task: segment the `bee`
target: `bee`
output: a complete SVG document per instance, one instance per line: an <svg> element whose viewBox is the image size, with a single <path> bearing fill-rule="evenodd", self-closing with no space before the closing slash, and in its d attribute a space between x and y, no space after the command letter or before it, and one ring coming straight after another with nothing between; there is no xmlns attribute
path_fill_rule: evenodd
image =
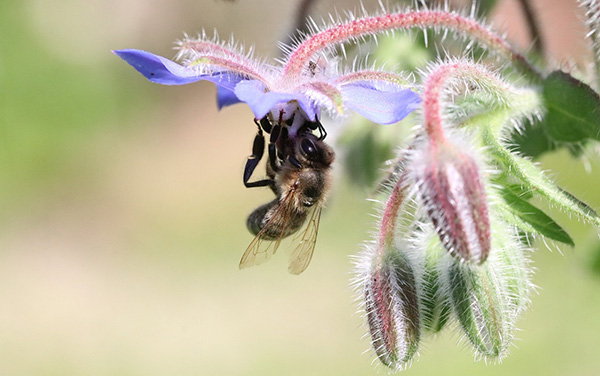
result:
<svg viewBox="0 0 600 376"><path fill-rule="evenodd" d="M247 227L255 237L244 253L239 264L240 269L260 264L268 260L277 251L282 239L297 232L306 224L305 228L295 237L299 242L290 256L289 273L300 274L306 269L312 257L316 242L321 212L331 185L331 165L335 157L333 149L324 142L325 132L319 138L311 132L315 129L322 129L322 125L317 121L304 124L294 137L289 136L285 126L272 127L266 118L258 122L258 132L253 145L253 153L248 159L244 175L244 184L248 187L269 186L275 195L275 199L255 209L247 218ZM263 155L265 143L262 130L271 134L268 150L269 156L266 166L267 179L249 182L249 178Z"/></svg>

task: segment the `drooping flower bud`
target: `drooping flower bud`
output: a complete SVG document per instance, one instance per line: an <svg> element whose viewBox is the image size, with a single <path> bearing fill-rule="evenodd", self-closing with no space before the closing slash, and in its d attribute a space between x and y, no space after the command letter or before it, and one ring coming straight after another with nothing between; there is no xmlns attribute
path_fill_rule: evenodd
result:
<svg viewBox="0 0 600 376"><path fill-rule="evenodd" d="M507 352L513 336L514 326L516 320L528 302L528 294L530 290L529 272L525 259L523 248L513 234L509 234L510 228L505 227L496 229L492 251L487 262L481 265L475 265L463 262L455 258L447 257L447 266L443 272L442 279L450 292L450 299L453 309L464 332L478 354L489 359L501 359Z"/></svg>
<svg viewBox="0 0 600 376"><path fill-rule="evenodd" d="M373 265L364 286L364 295L367 320L374 350L381 362L391 369L400 370L409 362L417 351L420 338L420 321L419 302L414 272L409 259L406 255L392 248L385 250L380 265Z"/></svg>
<svg viewBox="0 0 600 376"><path fill-rule="evenodd" d="M489 219L486 194L478 166L474 158L465 150L460 149L455 145L445 140L443 142L429 143L427 149L421 149L421 154L417 154L413 167L419 195L444 247L453 255L463 260L481 264L487 259L491 243Z"/></svg>
<svg viewBox="0 0 600 376"><path fill-rule="evenodd" d="M381 362L388 367L395 370L403 369L417 352L421 334L420 292L417 272L423 268L418 267L419 259L415 257L414 248L408 236L412 227L412 219L413 211L406 202L404 192L404 179L401 175L391 191L383 212L376 241L367 245L357 263L357 275L356 284L363 300L369 332L375 352Z"/></svg>

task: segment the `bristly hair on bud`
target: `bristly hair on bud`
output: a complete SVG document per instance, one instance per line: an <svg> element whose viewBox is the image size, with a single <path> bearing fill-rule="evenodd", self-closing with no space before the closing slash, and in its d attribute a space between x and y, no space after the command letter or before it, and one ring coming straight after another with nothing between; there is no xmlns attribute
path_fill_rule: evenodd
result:
<svg viewBox="0 0 600 376"><path fill-rule="evenodd" d="M532 288L528 263L523 244L512 227L498 221L494 221L492 250L487 261L481 265L468 264L447 256L440 278L445 290L449 292L452 309L460 324L462 330L478 355L488 360L500 360L507 355L513 336L516 321L523 310L529 303L529 293Z"/></svg>
<svg viewBox="0 0 600 376"><path fill-rule="evenodd" d="M371 271L364 277L363 296L366 316L373 347L377 356L384 365L395 370L400 370L406 367L417 352L421 334L418 290L415 278L415 271L411 261L405 253L399 252L394 247L370 252L374 254L383 251L385 255L381 258L380 263L371 265Z"/></svg>
<svg viewBox="0 0 600 376"><path fill-rule="evenodd" d="M489 243L486 262L468 262L447 252L448 244L440 234L439 224L433 219L427 205L422 204L422 187L412 178L415 158L420 154L418 142L414 150L403 154L397 166L398 183L393 184L383 211L375 241L366 245L356 265L356 287L364 306L369 332L376 355L383 364L394 370L406 369L423 336L440 332L451 320L457 320L460 328L479 356L488 360L500 360L506 355L511 344L516 320L529 302L528 295L531 289L530 272L524 247L514 227L498 219L490 220L486 238ZM469 147L460 147L462 153Z"/></svg>
<svg viewBox="0 0 600 376"><path fill-rule="evenodd" d="M408 172L427 215L432 222L444 247L453 255L463 260L480 264L487 259L491 245L488 201L480 163L484 158L462 140L469 137L463 129L463 137L448 137L449 132L457 132L446 119L446 112L450 97L461 83L491 93L501 104L509 98L511 87L498 78L494 73L482 66L465 60L453 60L432 65L426 78L424 91L423 116L425 141L420 144L412 154Z"/></svg>
<svg viewBox="0 0 600 376"><path fill-rule="evenodd" d="M475 157L466 148L447 140L436 145L429 140L424 145L415 151L409 170L417 190L417 194L442 243L449 253L465 261L481 264L487 259L490 251L491 240L487 198L479 166Z"/></svg>
<svg viewBox="0 0 600 376"><path fill-rule="evenodd" d="M415 248L423 248L422 254L425 260L424 265L421 302L423 329L428 333L434 334L440 332L451 319L452 309L450 302L450 295L448 286L442 283L441 279L441 275L446 264L448 255L432 225L428 223L423 223L415 237Z"/></svg>
<svg viewBox="0 0 600 376"><path fill-rule="evenodd" d="M422 274L422 258L415 254L410 238L412 232L406 228L414 223L411 218L411 200L405 200L403 177L393 188L382 214L382 218L375 241L367 244L356 263L356 275L354 284L358 294L358 299L363 303L370 336L375 353L382 363L393 370L400 370L407 367L417 352L421 336L421 325L420 281L418 276Z"/></svg>

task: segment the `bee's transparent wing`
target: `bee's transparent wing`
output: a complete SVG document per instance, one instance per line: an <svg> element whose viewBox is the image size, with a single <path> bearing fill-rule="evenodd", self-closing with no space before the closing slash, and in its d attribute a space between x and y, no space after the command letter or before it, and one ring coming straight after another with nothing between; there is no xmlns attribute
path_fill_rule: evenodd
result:
<svg viewBox="0 0 600 376"><path fill-rule="evenodd" d="M276 252L281 242L283 236L273 241L263 239L262 236L271 226L280 226L282 236L290 220L289 218L292 208L293 199L292 197L295 191L290 190L284 199L279 202L277 210L265 225L258 233L247 248L242 257L239 264L239 269L243 269L252 266L259 265L269 260Z"/></svg>
<svg viewBox="0 0 600 376"><path fill-rule="evenodd" d="M239 264L239 269L243 269L252 266L259 265L269 260L276 252L280 244L281 239L274 241L266 241L260 238L261 233L257 234L244 253Z"/></svg>
<svg viewBox="0 0 600 376"><path fill-rule="evenodd" d="M300 241L290 256L290 261L288 271L292 274L298 275L304 271L308 266L311 260L315 248L319 225L322 208L319 207L312 210L312 212L305 229L299 234Z"/></svg>

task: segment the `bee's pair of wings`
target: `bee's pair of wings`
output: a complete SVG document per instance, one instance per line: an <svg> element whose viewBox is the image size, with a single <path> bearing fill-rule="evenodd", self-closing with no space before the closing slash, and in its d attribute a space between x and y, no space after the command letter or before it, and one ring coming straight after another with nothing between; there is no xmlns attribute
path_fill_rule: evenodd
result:
<svg viewBox="0 0 600 376"><path fill-rule="evenodd" d="M255 237L246 250L240 261L239 268L242 269L252 266L262 264L271 258L276 252L281 242L282 237L272 241L262 239L262 235L272 226L280 227L282 236L291 220L290 217L295 209L293 209L295 190L290 190L286 195L279 203L276 211L261 230ZM322 207L313 207L309 214L309 218L304 228L293 238L296 242L299 238L299 242L291 254L288 270L291 274L300 274L307 268L311 260L315 248Z"/></svg>

